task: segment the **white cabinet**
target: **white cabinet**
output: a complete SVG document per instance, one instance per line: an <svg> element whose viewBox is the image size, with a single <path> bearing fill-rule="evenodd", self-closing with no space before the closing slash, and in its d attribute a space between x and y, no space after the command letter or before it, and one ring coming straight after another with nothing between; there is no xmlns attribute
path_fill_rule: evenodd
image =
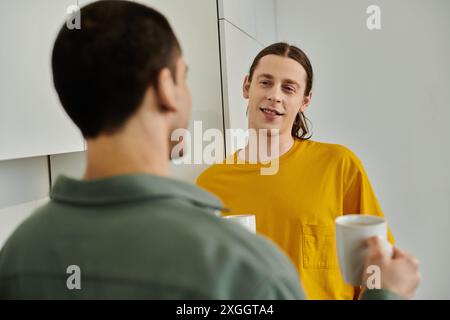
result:
<svg viewBox="0 0 450 320"><path fill-rule="evenodd" d="M35 0L0 1L0 39L1 43L0 62L0 160L84 150L84 146L82 137L78 130L66 115L60 104L52 83L50 59L52 47L58 31L65 21L67 7L77 2L73 0L44 0L36 1Z"/></svg>
<svg viewBox="0 0 450 320"><path fill-rule="evenodd" d="M246 112L248 101L243 98L243 94L242 87L245 76L247 75L252 62L257 53L262 49L262 46L255 40L247 35L225 20L220 20L221 51L222 59L222 70L224 97L224 116L225 128L230 129L248 129ZM237 139L232 139L231 135L226 135L227 141L226 143L227 147L226 153L229 154L242 147L245 141L243 135L236 135Z"/></svg>
<svg viewBox="0 0 450 320"><path fill-rule="evenodd" d="M246 114L247 102L242 95L242 87L243 81L256 54L264 47L276 41L275 5L274 0L218 0L222 67L222 76L224 100L224 120L225 128L235 130L233 135L226 134L226 155L231 153L245 145L245 135L236 131L238 129L247 129L247 118Z"/></svg>
<svg viewBox="0 0 450 320"><path fill-rule="evenodd" d="M218 0L219 10L219 19L224 19L226 20L252 37L256 37L256 17L255 10L256 4L255 0Z"/></svg>
<svg viewBox="0 0 450 320"><path fill-rule="evenodd" d="M44 155L43 157L36 157L3 161L0 161L0 208L10 207L18 204L33 201L47 196L49 189L48 160Z"/></svg>
<svg viewBox="0 0 450 320"><path fill-rule="evenodd" d="M152 7L164 14L172 26L181 44L184 57L189 67L188 83L192 93L193 101L192 115L189 128L192 136L202 133L192 131L194 121L201 121L203 130L215 128L223 132L223 121L221 88L220 69L219 36L216 1L206 0L170 0L140 0L135 2L143 3ZM173 164L171 170L175 177L190 181L194 181L196 177L208 165ZM195 147L191 144L191 150Z"/></svg>
<svg viewBox="0 0 450 320"><path fill-rule="evenodd" d="M73 153L58 154L49 156L50 171L52 186L55 183L59 175L63 175L68 176L74 178L82 178L86 168L86 152L71 152Z"/></svg>
<svg viewBox="0 0 450 320"><path fill-rule="evenodd" d="M219 18L227 21L251 37L258 41L262 45L266 46L272 43L276 42L275 3L274 0L219 0Z"/></svg>

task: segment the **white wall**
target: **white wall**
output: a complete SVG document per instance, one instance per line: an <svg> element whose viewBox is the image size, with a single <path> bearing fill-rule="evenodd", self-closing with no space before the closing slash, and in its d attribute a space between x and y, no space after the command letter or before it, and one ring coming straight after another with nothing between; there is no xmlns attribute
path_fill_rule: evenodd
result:
<svg viewBox="0 0 450 320"><path fill-rule="evenodd" d="M450 116L450 1L444 0L424 1L416 0L378 1L356 0L328 1L321 0L276 0L278 39L294 43L306 51L312 62L316 76L312 104L306 114L314 124L314 140L339 143L352 148L363 162L382 206L392 228L399 246L411 252L420 259L423 279L416 298L424 299L431 298L450 299L450 283L447 278L447 273L450 268L450 232L450 171L448 167L450 160L450 128L447 123ZM369 31L366 27L366 7L376 3L381 9L381 30Z"/></svg>
<svg viewBox="0 0 450 320"><path fill-rule="evenodd" d="M224 121L226 129L247 129L248 124L246 114L247 102L242 96L242 86L245 75L247 75L251 64L254 58L259 51L269 44L274 43L276 38L275 9L275 4L273 0L218 0L219 6L220 39L221 49L221 58L224 111ZM241 148L245 145L245 135L241 134L234 139L227 134L226 149L226 154L232 154L236 149Z"/></svg>

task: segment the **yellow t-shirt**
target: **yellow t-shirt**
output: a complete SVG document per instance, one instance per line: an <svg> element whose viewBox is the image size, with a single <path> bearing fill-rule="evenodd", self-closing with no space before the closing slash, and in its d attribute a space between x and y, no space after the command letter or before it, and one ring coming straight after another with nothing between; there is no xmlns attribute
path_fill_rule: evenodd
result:
<svg viewBox="0 0 450 320"><path fill-rule="evenodd" d="M261 167L270 167L264 164L236 163L237 153L233 154L234 164L217 164L210 167L198 177L197 184L221 198L225 206L231 210L227 214L255 214L257 232L270 238L287 254L298 269L302 284L308 299L354 299L357 294L356 289L344 282L340 274L336 252L334 221L336 217L346 214L360 213L384 216L361 162L352 151L341 145L322 143L316 141L295 139L294 145L279 158L278 172L273 175L261 175ZM390 242L395 243L392 234L389 229L388 236Z"/></svg>

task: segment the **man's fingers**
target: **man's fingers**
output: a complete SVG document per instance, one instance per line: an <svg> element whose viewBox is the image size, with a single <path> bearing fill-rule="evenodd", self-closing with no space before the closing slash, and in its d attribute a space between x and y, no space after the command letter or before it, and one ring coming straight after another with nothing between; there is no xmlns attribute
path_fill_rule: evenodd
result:
<svg viewBox="0 0 450 320"><path fill-rule="evenodd" d="M378 236L373 236L367 239L367 244L369 248L372 247L376 247L381 246L381 238Z"/></svg>
<svg viewBox="0 0 450 320"><path fill-rule="evenodd" d="M393 259L397 259L406 257L406 253L402 250L397 247L394 246L393 249Z"/></svg>
<svg viewBox="0 0 450 320"><path fill-rule="evenodd" d="M420 263L418 259L412 256L411 255L410 260L415 269L418 269L420 265Z"/></svg>
<svg viewBox="0 0 450 320"><path fill-rule="evenodd" d="M405 259L415 270L419 269L420 264L419 260L415 257L402 250L398 248L394 247L394 250L393 259Z"/></svg>
<svg viewBox="0 0 450 320"><path fill-rule="evenodd" d="M375 237L372 237L367 240L368 248L368 255L369 259L376 260L380 260L385 259L389 256L388 255L385 249L381 238L377 236L373 236Z"/></svg>

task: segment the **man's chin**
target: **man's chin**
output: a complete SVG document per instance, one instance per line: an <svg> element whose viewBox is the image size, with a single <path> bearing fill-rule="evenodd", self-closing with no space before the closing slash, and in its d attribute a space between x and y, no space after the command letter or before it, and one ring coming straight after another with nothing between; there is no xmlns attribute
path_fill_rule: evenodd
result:
<svg viewBox="0 0 450 320"><path fill-rule="evenodd" d="M277 126L259 126L261 127L254 128L255 131L260 134L265 134L268 136L278 136L280 133L280 128Z"/></svg>

